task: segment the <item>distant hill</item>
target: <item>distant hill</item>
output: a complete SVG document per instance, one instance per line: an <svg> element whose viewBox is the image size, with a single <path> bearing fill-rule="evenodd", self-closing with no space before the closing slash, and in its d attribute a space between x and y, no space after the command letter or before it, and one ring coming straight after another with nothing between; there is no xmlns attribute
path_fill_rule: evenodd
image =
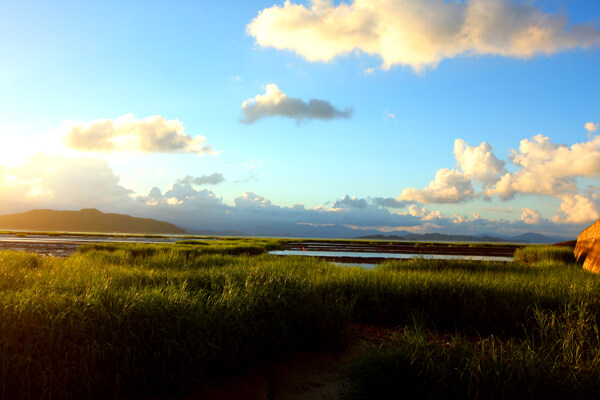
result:
<svg viewBox="0 0 600 400"><path fill-rule="evenodd" d="M42 209L20 213L0 216L0 229L11 230L54 231L79 232L120 233L155 234L186 234L186 231L172 224L154 219L133 217L128 215L111 213L103 213L95 209L83 209L79 211L59 211Z"/></svg>
<svg viewBox="0 0 600 400"><path fill-rule="evenodd" d="M510 238L514 241L524 241L532 243L554 243L566 240L565 238L551 237L544 235L532 232L526 232L526 233Z"/></svg>

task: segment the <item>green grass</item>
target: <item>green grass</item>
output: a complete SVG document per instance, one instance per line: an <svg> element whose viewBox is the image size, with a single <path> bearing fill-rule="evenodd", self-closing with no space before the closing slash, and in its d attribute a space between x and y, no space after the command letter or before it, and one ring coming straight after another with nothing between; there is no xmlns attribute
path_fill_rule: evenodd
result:
<svg viewBox="0 0 600 400"><path fill-rule="evenodd" d="M208 240L205 244L108 244L83 246L76 255L63 259L6 251L0 254L0 398L122 398L181 394L214 379L279 358L290 351L343 346L354 323L384 326L397 332L385 345L355 362L351 373L355 398L369 398L373 386L388 384L398 389L403 381L411 381L416 392L436 399L444 392L455 398L488 398L495 398L539 397L563 383L583 399L599 380L600 339L598 329L600 313L600 278L573 264L556 261L501 263L429 260L390 261L373 270L338 266L308 257L275 257L263 253L284 243L273 239Z"/></svg>
<svg viewBox="0 0 600 400"><path fill-rule="evenodd" d="M597 321L586 310L575 307L566 310L565 320L553 325L544 319L548 314L538 315L537 324L550 330L536 333L536 337L525 340L511 339L500 339L496 337L470 337L459 334L445 335L424 330L419 327L405 329L394 334L381 346L354 360L347 369L353 397L363 399L411 398L426 399L597 399L600 388L600 357L598 351Z"/></svg>
<svg viewBox="0 0 600 400"><path fill-rule="evenodd" d="M515 262L532 263L543 261L559 261L567 263L575 263L574 251L572 247L564 246L537 245L539 246L529 246L519 249L517 249L514 255Z"/></svg>

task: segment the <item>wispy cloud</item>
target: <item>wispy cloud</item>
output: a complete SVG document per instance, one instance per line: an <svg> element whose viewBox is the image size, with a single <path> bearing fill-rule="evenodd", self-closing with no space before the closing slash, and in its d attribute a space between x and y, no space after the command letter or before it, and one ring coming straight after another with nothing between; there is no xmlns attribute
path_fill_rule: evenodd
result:
<svg viewBox="0 0 600 400"><path fill-rule="evenodd" d="M327 0L311 0L308 6L287 1L281 6L274 6L262 10L247 26L247 33L252 36L260 46L293 51L311 61L330 61L336 56L348 54L355 50L382 57L383 62L382 69L388 69L395 65L406 65L418 72L430 67L434 67L444 59L464 55L496 55L508 57L527 58L540 54L548 55L576 47L587 48L600 42L600 30L591 25L570 25L564 16L547 13L530 2L519 2L511 0L472 0L464 2L439 0L358 0L337 3Z"/></svg>
<svg viewBox="0 0 600 400"><path fill-rule="evenodd" d="M116 119L101 119L88 122L80 121L64 121L60 127L64 134L62 143L66 146L77 150L98 152L131 151L146 153L195 153L200 155L215 154L211 146L207 144L205 138L199 135L192 137L185 133L183 124L178 120L168 120L160 116L152 116L142 119L138 119L132 114L126 114Z"/></svg>
<svg viewBox="0 0 600 400"><path fill-rule="evenodd" d="M326 100L311 99L307 102L299 98L295 98L289 97L278 88L276 84L273 83L266 86L264 95L258 95L251 99L244 101L242 105L242 116L239 121L247 124L251 124L262 118L278 116L284 117L300 121L315 119L323 120L340 119L347 119L351 117L353 113L353 107L347 107L343 110L339 110Z"/></svg>

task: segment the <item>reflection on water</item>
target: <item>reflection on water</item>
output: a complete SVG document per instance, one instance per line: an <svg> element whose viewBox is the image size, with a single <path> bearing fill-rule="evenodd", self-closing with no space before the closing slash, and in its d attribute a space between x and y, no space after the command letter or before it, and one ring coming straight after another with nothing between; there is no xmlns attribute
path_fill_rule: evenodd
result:
<svg viewBox="0 0 600 400"><path fill-rule="evenodd" d="M99 236L59 236L53 237L41 235L29 235L25 237L16 237L13 235L0 235L0 242L21 243L108 243L118 242L137 243L170 243L182 239L175 237L121 237Z"/></svg>
<svg viewBox="0 0 600 400"><path fill-rule="evenodd" d="M19 237L13 234L0 234L0 250L9 250L33 252L42 255L65 257L69 256L75 253L79 246L90 243L137 243L141 244L164 243L171 243L182 240L182 237L178 236L150 237L146 236L107 236L103 235L95 236L88 235L82 236L76 235L54 236L27 234L27 236ZM205 241L215 239L201 238L199 236L198 240Z"/></svg>
<svg viewBox="0 0 600 400"><path fill-rule="evenodd" d="M414 258L433 259L458 260L493 261L513 261L513 257L486 256L478 255L455 255L433 254L405 254L393 253L355 252L333 251L308 251L286 250L278 250L274 251L270 251L269 254L276 255L288 255L309 256L332 257L366 258L397 259L410 259Z"/></svg>
<svg viewBox="0 0 600 400"><path fill-rule="evenodd" d="M371 269L375 268L378 264L368 263L349 263L337 262L333 262L331 263L338 266L347 267L358 267L366 269Z"/></svg>

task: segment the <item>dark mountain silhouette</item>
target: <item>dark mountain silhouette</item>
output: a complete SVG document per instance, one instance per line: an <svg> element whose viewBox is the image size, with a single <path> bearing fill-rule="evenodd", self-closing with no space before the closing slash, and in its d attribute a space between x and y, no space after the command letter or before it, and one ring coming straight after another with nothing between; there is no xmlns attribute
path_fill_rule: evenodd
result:
<svg viewBox="0 0 600 400"><path fill-rule="evenodd" d="M81 232L116 233L159 234L186 234L186 231L172 224L154 219L133 217L128 215L111 213L103 213L95 209L83 209L79 211L60 211L41 209L20 213L0 216L0 229L11 230L50 231Z"/></svg>

